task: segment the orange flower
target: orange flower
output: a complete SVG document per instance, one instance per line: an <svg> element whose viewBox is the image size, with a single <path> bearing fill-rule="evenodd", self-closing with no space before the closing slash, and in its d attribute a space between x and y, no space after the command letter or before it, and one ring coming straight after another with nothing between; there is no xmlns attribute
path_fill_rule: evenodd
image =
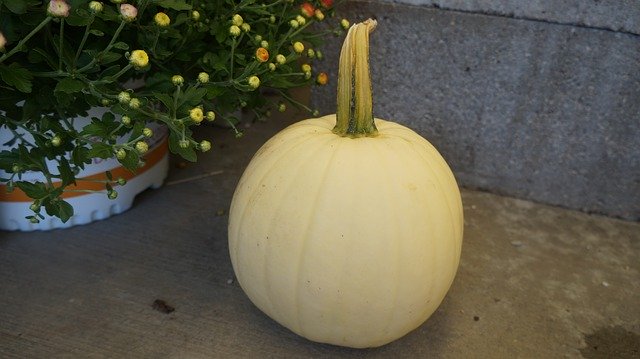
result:
<svg viewBox="0 0 640 359"><path fill-rule="evenodd" d="M328 82L328 76L326 73L322 72L317 75L316 82L320 85L326 85Z"/></svg>
<svg viewBox="0 0 640 359"><path fill-rule="evenodd" d="M267 49L263 47L261 47L257 49L255 54L256 58L259 62L265 62L269 60L269 53Z"/></svg>
<svg viewBox="0 0 640 359"><path fill-rule="evenodd" d="M314 16L315 9L313 5L311 3L307 2L306 2L301 5L301 13L308 18L310 18Z"/></svg>
<svg viewBox="0 0 640 359"><path fill-rule="evenodd" d="M321 5L325 8L328 9L332 7L333 5L333 0L320 0Z"/></svg>

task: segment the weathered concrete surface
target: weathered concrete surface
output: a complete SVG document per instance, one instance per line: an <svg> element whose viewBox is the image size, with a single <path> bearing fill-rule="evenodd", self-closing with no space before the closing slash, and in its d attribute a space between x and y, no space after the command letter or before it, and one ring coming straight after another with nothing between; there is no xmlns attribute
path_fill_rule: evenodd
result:
<svg viewBox="0 0 640 359"><path fill-rule="evenodd" d="M371 37L371 60L375 116L406 124L422 134L435 145L449 162L462 185L535 201L635 220L640 220L640 37L622 33L414 6L353 1L340 8L340 14L354 21L376 16L380 24ZM335 81L331 85L315 89L313 100L322 113L335 113ZM335 80L339 41L331 41L325 49L326 59L321 67Z"/></svg>
<svg viewBox="0 0 640 359"><path fill-rule="evenodd" d="M242 140L237 140L226 130L204 127L202 136L212 139L216 147L196 165L181 169L173 167L166 187L142 194L130 211L105 221L71 229L40 233L0 233L0 358L438 358L532 358L587 357L634 358L640 350L640 223L626 222L474 191L464 190L465 234L460 268L450 292L438 310L424 325L400 340L378 349L354 350L312 343L289 332L254 308L233 278L226 237L227 216L217 211L227 209L238 178L257 147L285 124L300 118L296 116L250 127ZM161 299L176 309L167 315L153 308L154 300ZM223 174L201 177L221 170Z"/></svg>
<svg viewBox="0 0 640 359"><path fill-rule="evenodd" d="M435 7L445 10L461 11L533 20L579 26L592 27L636 34L640 34L640 3L636 0L565 0L561 1L553 0L424 0L378 0L376 1Z"/></svg>

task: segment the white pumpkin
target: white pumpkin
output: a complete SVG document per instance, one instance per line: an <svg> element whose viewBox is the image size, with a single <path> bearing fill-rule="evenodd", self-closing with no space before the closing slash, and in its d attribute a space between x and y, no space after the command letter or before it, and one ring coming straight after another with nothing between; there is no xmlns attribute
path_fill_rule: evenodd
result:
<svg viewBox="0 0 640 359"><path fill-rule="evenodd" d="M459 263L462 241L463 219L460 194L454 176L442 157L431 144L408 128L392 122L375 119L375 135L359 137L335 134L336 114L320 118L305 120L288 127L269 140L255 155L238 184L230 209L229 246L233 267L240 285L254 304L269 316L292 331L313 341L352 347L375 347L393 341L419 326L434 312L445 296L453 280Z"/></svg>

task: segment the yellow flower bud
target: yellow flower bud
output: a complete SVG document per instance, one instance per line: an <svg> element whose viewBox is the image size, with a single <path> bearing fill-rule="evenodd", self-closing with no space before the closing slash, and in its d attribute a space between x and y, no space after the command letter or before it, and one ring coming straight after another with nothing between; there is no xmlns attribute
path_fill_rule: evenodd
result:
<svg viewBox="0 0 640 359"><path fill-rule="evenodd" d="M135 145L136 150L141 154L143 154L147 152L149 148L147 143L143 141L137 141Z"/></svg>
<svg viewBox="0 0 640 359"><path fill-rule="evenodd" d="M276 69L276 65L273 63L269 63L268 66L270 71L275 71Z"/></svg>
<svg viewBox="0 0 640 359"><path fill-rule="evenodd" d="M304 50L304 45L300 42L296 42L293 44L293 48L296 53L301 54Z"/></svg>
<svg viewBox="0 0 640 359"><path fill-rule="evenodd" d="M231 36L235 37L239 36L241 32L240 28L237 25L233 25L229 27L229 32Z"/></svg>
<svg viewBox="0 0 640 359"><path fill-rule="evenodd" d="M149 59L148 55L147 54L144 50L134 50L131 54L129 60L132 65L138 68L142 68L148 65Z"/></svg>
<svg viewBox="0 0 640 359"><path fill-rule="evenodd" d="M251 28L251 26L247 23L242 23L241 26L242 31L247 32L249 32Z"/></svg>
<svg viewBox="0 0 640 359"><path fill-rule="evenodd" d="M127 151L122 148L121 148L116 151L116 157L118 160L122 160L126 158L127 153L125 152Z"/></svg>
<svg viewBox="0 0 640 359"><path fill-rule="evenodd" d="M299 26L299 24L297 20L291 20L289 23L290 27L294 29L298 28Z"/></svg>
<svg viewBox="0 0 640 359"><path fill-rule="evenodd" d="M204 84L209 82L210 78L209 74L205 72L200 72L198 75L198 80L199 82Z"/></svg>
<svg viewBox="0 0 640 359"><path fill-rule="evenodd" d="M311 68L312 69L310 65L308 64L304 64L302 65L301 66L301 70L304 72L311 72Z"/></svg>
<svg viewBox="0 0 640 359"><path fill-rule="evenodd" d="M258 77L254 75L255 76L250 76L248 79L248 83L251 88L256 89L260 86L260 80Z"/></svg>
<svg viewBox="0 0 640 359"><path fill-rule="evenodd" d="M140 100L136 98L132 98L129 102L129 107L133 109L136 109L140 107Z"/></svg>
<svg viewBox="0 0 640 359"><path fill-rule="evenodd" d="M346 19L342 19L340 23L343 29L348 30L350 26L350 24L348 20Z"/></svg>
<svg viewBox="0 0 640 359"><path fill-rule="evenodd" d="M189 112L189 117L197 124L201 123L203 121L204 117L204 116L202 108L198 107L194 107L196 108L192 108Z"/></svg>
<svg viewBox="0 0 640 359"><path fill-rule="evenodd" d="M287 61L286 57L284 55L280 54L279 53L276 57L276 62L281 65L285 64Z"/></svg>
<svg viewBox="0 0 640 359"><path fill-rule="evenodd" d="M200 13L197 11L195 10L191 12L191 19L194 21L198 21L200 18Z"/></svg>
<svg viewBox="0 0 640 359"><path fill-rule="evenodd" d="M215 112L211 111L207 111L206 116L207 120L210 121L214 121L216 117Z"/></svg>
<svg viewBox="0 0 640 359"><path fill-rule="evenodd" d="M117 96L119 102L123 104L127 104L130 102L131 98L130 93L125 91L121 91Z"/></svg>
<svg viewBox="0 0 640 359"><path fill-rule="evenodd" d="M94 13L98 13L102 11L103 9L103 5L101 2L97 1L91 1L89 4L89 9Z"/></svg>
<svg viewBox="0 0 640 359"><path fill-rule="evenodd" d="M153 132L151 128L145 127L142 132L145 137L149 138L153 136Z"/></svg>
<svg viewBox="0 0 640 359"><path fill-rule="evenodd" d="M315 17L318 21L323 21L325 16L324 15L321 10L317 9L314 13Z"/></svg>
<svg viewBox="0 0 640 359"><path fill-rule="evenodd" d="M183 85L184 81L184 80L183 76L179 75L173 75L171 79L172 84L176 86L180 86Z"/></svg>
<svg viewBox="0 0 640 359"><path fill-rule="evenodd" d="M268 41L264 40L260 42L260 46L265 48L266 49L270 48L269 47L269 45Z"/></svg>
<svg viewBox="0 0 640 359"><path fill-rule="evenodd" d="M206 152L210 150L211 148L211 142L210 142L206 140L202 140L199 145L202 152Z"/></svg>
<svg viewBox="0 0 640 359"><path fill-rule="evenodd" d="M244 22L242 16L238 14L234 14L232 18L232 24L236 26L241 26L243 23Z"/></svg>
<svg viewBox="0 0 640 359"><path fill-rule="evenodd" d="M170 19L168 15L166 13L162 12L158 12L154 17L154 21L158 26L162 27L166 27L170 25Z"/></svg>
<svg viewBox="0 0 640 359"><path fill-rule="evenodd" d="M305 18L300 15L298 15L295 20L297 21L300 26L305 25L306 21Z"/></svg>

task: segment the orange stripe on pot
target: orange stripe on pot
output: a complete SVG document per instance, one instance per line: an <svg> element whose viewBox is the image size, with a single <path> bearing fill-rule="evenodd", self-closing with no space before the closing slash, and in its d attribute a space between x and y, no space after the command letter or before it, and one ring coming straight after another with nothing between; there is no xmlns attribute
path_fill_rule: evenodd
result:
<svg viewBox="0 0 640 359"><path fill-rule="evenodd" d="M116 179L121 177L128 181L136 176L141 174L148 170L160 161L168 151L168 140L165 138L160 144L144 156L145 164L134 173L121 166L111 169L112 178ZM64 191L61 197L65 198L69 198L86 195L89 193L76 191L105 191L105 183L95 181L106 181L107 179L105 172L101 172L93 175L76 179L76 185L72 184L67 187L70 191ZM33 200L24 193L21 189L14 187L13 192L7 193L7 185L0 184L0 202L32 202ZM54 182L54 186L59 186L60 181Z"/></svg>

